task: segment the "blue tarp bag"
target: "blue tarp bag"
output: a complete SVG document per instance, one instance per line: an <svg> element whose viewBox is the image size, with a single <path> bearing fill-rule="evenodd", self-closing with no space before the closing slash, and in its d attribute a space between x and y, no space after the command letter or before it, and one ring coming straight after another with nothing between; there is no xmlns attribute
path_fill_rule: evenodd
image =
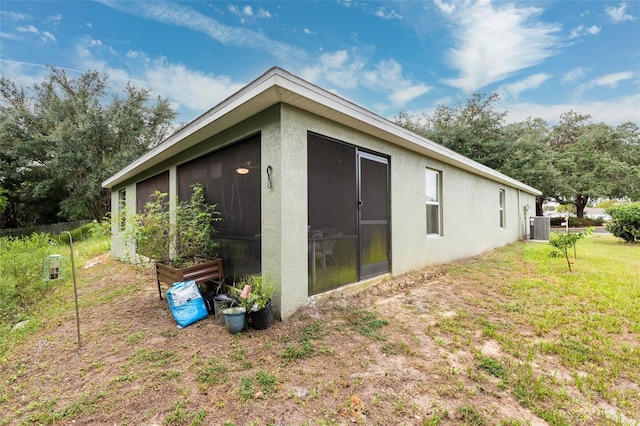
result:
<svg viewBox="0 0 640 426"><path fill-rule="evenodd" d="M170 310L179 327L182 328L200 320L208 317L208 312L203 298L195 281L190 281L174 283L172 287L167 290L167 298Z"/></svg>

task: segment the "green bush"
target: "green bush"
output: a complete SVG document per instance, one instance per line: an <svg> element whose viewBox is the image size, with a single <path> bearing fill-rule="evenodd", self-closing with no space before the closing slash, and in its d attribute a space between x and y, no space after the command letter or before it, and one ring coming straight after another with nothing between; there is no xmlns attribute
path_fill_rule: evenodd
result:
<svg viewBox="0 0 640 426"><path fill-rule="evenodd" d="M109 222L98 223L96 222L91 222L79 227L74 229L68 232L72 235L73 242L84 240L91 238L95 236L100 236L105 234L105 224L108 224ZM63 232L60 236L60 241L68 245L69 239L69 235ZM50 239L57 240L59 234L52 234Z"/></svg>
<svg viewBox="0 0 640 426"><path fill-rule="evenodd" d="M580 219L576 217L569 217L569 227L582 227L601 226L605 223L604 219L599 218L595 219L585 218ZM564 217L551 217L550 220L550 225L555 227L562 226L562 222L566 221Z"/></svg>
<svg viewBox="0 0 640 426"><path fill-rule="evenodd" d="M615 236L621 238L627 242L640 242L640 203L632 203L630 204L615 204L606 209L607 213L612 217L611 221L606 225L606 229Z"/></svg>

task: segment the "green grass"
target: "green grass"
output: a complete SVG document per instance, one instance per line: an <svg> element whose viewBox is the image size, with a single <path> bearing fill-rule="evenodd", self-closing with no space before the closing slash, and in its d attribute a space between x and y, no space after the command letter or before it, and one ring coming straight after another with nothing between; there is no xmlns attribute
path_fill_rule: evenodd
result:
<svg viewBox="0 0 640 426"><path fill-rule="evenodd" d="M284 366L298 359L303 359L310 358L316 355L317 353L316 349L314 348L313 341L322 339L323 333L323 323L320 321L316 321L295 331L295 334L299 334L299 338L298 342L288 344L284 350L279 355L282 360Z"/></svg>
<svg viewBox="0 0 640 426"><path fill-rule="evenodd" d="M176 426L187 425L196 426L205 424L205 419L208 414L206 410L189 410L187 401L176 401L173 405L170 413L165 418L164 425L169 426Z"/></svg>
<svg viewBox="0 0 640 426"><path fill-rule="evenodd" d="M364 336L374 340L386 340L386 336L379 330L384 326L388 325L388 321L383 319L379 319L376 312L364 310L357 310L349 313L348 318L349 324L357 329Z"/></svg>
<svg viewBox="0 0 640 426"><path fill-rule="evenodd" d="M39 329L43 318L52 317L68 308L59 298L64 289L73 287L70 248L68 244L50 244L51 236L44 234L34 234L21 238L0 238L0 360L4 357L8 348L14 346ZM83 240L74 244L74 257L76 269L80 268L86 261L109 250L110 240L95 223L84 226L82 232ZM66 276L63 280L49 281L44 279L43 267L45 258L54 254L60 254L66 258ZM86 228L93 228L97 232L88 232Z"/></svg>
<svg viewBox="0 0 640 426"><path fill-rule="evenodd" d="M636 343L640 337L640 246L624 244L612 237L594 236L581 240L577 245L577 258L571 257L574 272L568 273L565 260L551 257L552 247L547 244L520 243L496 250L491 255L469 262L451 264L447 268L453 279L472 279L499 295L500 303L490 298L472 300L481 310L471 315L467 311L441 321L436 327L461 347L472 331L480 328L484 338L498 340L502 350L515 359L511 371L497 360L481 357L477 366L505 381L507 387L522 404L553 425L572 424L579 415L571 406L565 387L554 378L536 373L531 366L532 361L553 357L571 373L575 385L586 398L595 402L601 399L631 412L640 413L640 394L637 389L620 393L615 386L619 379L640 383L640 348ZM532 336L521 330L533 330Z"/></svg>
<svg viewBox="0 0 640 426"><path fill-rule="evenodd" d="M219 423L224 419L246 425L231 414L232 401L250 411L270 406L311 412L308 424L340 424L351 421L335 409L352 395L362 396L369 424L385 424L383 419L394 418L398 424L426 424L525 425L526 419L496 420L497 409L484 401L517 401L521 408L553 425L592 424L627 425L622 419L638 418L640 411L640 246L622 244L612 237L592 236L579 241L571 274L564 259L550 258L551 245L519 242L475 258L442 266L441 283L456 293L456 300L445 307L447 315L430 312L435 321L416 329L381 317L371 304L354 309L338 307L318 320L313 316L273 336L245 333L234 337L229 344L195 351L189 345L173 346L171 350L151 344L158 335L168 339L183 339L184 331L160 330L147 325L124 333L118 317L104 323L103 332L119 335L129 348L120 368L70 402L55 394L33 399L29 406L21 408L19 397L30 393L26 363L4 362L8 387L0 389L0 405L17 407L0 424L12 424L15 415L31 423L55 424L90 417L95 413L114 410L126 400L141 402L148 393L161 388L169 397L162 405L142 407L151 417L160 410L166 425ZM49 306L33 305L22 333L35 333L42 314L52 318L71 306L52 290ZM395 378L393 366L398 364L427 375L409 382L434 401L432 407L417 406L410 390L404 393L406 378ZM383 366L385 388L373 400L363 397L377 377L365 374ZM87 363L76 371L87 380L112 366L107 362L98 360ZM133 283L125 283L93 303L109 303L135 292ZM585 410L604 402L620 410L618 417L603 411L594 418L585 418ZM437 344L426 365L418 336ZM291 387L308 388L308 397L292 396ZM340 374L330 375L317 366L331 363ZM16 331L10 338L0 335L5 344L17 344ZM490 340L495 353L480 350ZM461 365L449 364L449 356Z"/></svg>

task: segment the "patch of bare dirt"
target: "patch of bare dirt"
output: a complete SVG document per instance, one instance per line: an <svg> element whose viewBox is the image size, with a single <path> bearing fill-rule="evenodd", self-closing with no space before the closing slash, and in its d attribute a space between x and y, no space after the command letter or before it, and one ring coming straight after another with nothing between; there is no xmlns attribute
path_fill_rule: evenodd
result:
<svg viewBox="0 0 640 426"><path fill-rule="evenodd" d="M159 300L153 271L117 262L104 255L94 259L78 272L82 347L78 352L73 294L66 290L66 311L46 321L40 333L10 353L1 367L5 390L0 392L0 405L6 424L141 425L183 424L226 425L378 424L385 425L460 424L463 420L461 407L472 407L490 424L548 424L525 407L492 376L477 368L476 354L507 360L499 343L476 330L450 333L444 327L461 316L486 311L469 301L496 298L489 288L450 280L443 267L430 268L371 285L364 290L338 292L318 300L285 322L278 321L266 331L249 330L234 337L212 317L178 330L165 300ZM379 318L389 322L379 330L383 337L379 339L364 336L350 320L352 311L361 310L376 311ZM587 403L580 424L590 424L597 408ZM273 387L265 386L265 374L273 379ZM600 409L611 411L612 407L600 404ZM552 368L564 374L560 365Z"/></svg>

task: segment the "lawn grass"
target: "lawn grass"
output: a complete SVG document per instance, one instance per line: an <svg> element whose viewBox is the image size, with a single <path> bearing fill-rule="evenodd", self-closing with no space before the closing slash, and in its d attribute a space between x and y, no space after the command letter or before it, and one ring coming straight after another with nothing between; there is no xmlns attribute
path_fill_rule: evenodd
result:
<svg viewBox="0 0 640 426"><path fill-rule="evenodd" d="M479 327L485 337L497 340L513 361L506 382L512 393L521 403L552 424L570 424L580 421L578 410L574 409L566 386L559 377L535 374L531 364L547 357L555 358L569 371L572 383L587 400L594 402L602 399L632 413L640 413L640 346L640 246L624 244L610 236L592 236L580 241L577 246L577 258L572 258L573 272L569 273L564 259L549 256L552 250L548 244L520 243L498 249L476 261L451 264L446 270L455 279L468 280L471 274L474 281L495 293L495 297L479 298L473 301L483 309L472 316L459 315L439 325L463 339ZM486 360L481 368L488 368Z"/></svg>
<svg viewBox="0 0 640 426"><path fill-rule="evenodd" d="M57 391L36 396L30 388L28 347L24 358L0 359L9 387L0 390L0 407L8 416L0 424L52 424L117 412L121 424L157 423L170 425L195 424L284 424L273 421L272 413L301 413L308 420L294 424L411 424L528 425L527 416L502 414L494 406L509 401L551 425L632 425L640 416L640 246L624 244L614 237L593 235L579 241L571 274L563 258L551 258L552 246L542 243L518 242L474 258L439 266L441 274L415 283L411 288L392 287L392 293L405 293L417 301L422 294L423 312L414 305L396 305L384 314L371 289L344 302L334 299L333 308L296 318L293 324L279 323L268 331L217 336L220 328L207 320L186 329L154 328L152 323L126 324L114 314L91 338L115 336L122 343L117 352L89 348L75 369L48 372L42 363L43 376L31 374L32 381L51 383L54 389L76 376L93 385L72 396ZM38 306L31 314L34 323L72 312L69 282L55 291L46 306ZM136 295L136 282L125 282L83 300L87 307L98 309ZM436 281L448 292L456 292L446 307L426 304L437 297ZM417 318L414 322L399 323L393 313L406 310ZM499 352L489 355L478 349L490 341ZM437 345L425 354L420 342L434 341ZM21 345L22 339L2 337L7 345ZM29 406L20 403L23 394L34 396ZM616 410L596 412L603 401ZM120 408L130 403L142 414ZM164 400L147 401L160 391ZM408 368L416 377L402 376ZM103 357L91 358L92 349ZM423 315L435 321L422 323ZM118 359L116 366L109 364L112 357ZM194 339L202 339L206 344L194 344ZM95 269L94 277L105 273Z"/></svg>

